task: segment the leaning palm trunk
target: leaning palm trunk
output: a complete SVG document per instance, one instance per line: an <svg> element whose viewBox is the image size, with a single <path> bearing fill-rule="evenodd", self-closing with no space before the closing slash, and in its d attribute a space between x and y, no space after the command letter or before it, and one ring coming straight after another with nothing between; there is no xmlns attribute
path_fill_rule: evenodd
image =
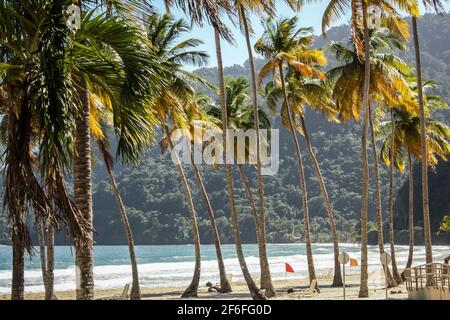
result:
<svg viewBox="0 0 450 320"><path fill-rule="evenodd" d="M176 153L173 153L172 155L175 162L176 168L179 174L188 208L190 216L193 237L195 252L195 261L194 272L192 280L190 284L182 294L182 298L197 297L200 278L201 268L201 250L200 239L196 214L191 193L184 170L178 157ZM171 150L173 149L173 143L171 139L170 134L168 127L164 124L164 129L167 140Z"/></svg>
<svg viewBox="0 0 450 320"><path fill-rule="evenodd" d="M227 293L232 292L231 286L226 276L226 271L222 252L220 239L217 227L215 220L214 212L207 193L201 176L197 166L194 162L193 157L191 153L191 161L192 165L196 178L197 183L199 187L200 192L205 203L207 210L211 228L211 232L215 247L218 265L220 278L220 293Z"/></svg>
<svg viewBox="0 0 450 320"><path fill-rule="evenodd" d="M134 244L131 228L128 219L124 205L113 174L113 165L112 158L103 142L99 140L97 140L98 145L104 161L108 174L110 182L117 205L119 209L120 216L124 229L128 245L132 272L132 283L130 297L131 300L141 300L141 294L139 282L138 268L137 263Z"/></svg>
<svg viewBox="0 0 450 320"><path fill-rule="evenodd" d="M182 298L192 297L196 297L198 293L198 288L200 279L201 265L201 258L200 239L196 217L196 215L190 190L188 186L184 171L180 163L176 165L184 189L185 197L188 203L188 207L190 215L192 228L194 244L195 248L195 259L194 274L191 283L182 294Z"/></svg>
<svg viewBox="0 0 450 320"><path fill-rule="evenodd" d="M414 177L412 162L412 156L410 151L408 149L408 184L409 188L408 209L408 225L409 245L409 249L408 254L407 263L405 268L409 268L412 266L414 249L414 218L413 214L414 204L413 202L414 198L414 184L413 175Z"/></svg>
<svg viewBox="0 0 450 320"><path fill-rule="evenodd" d="M236 252L242 272L250 293L254 300L264 300L265 297L256 285L252 278L247 266L240 236L239 221L235 204L235 196L234 192L232 168L230 164L225 164L226 172L226 187L229 198L231 219L233 236L235 241ZM225 87L222 58L220 34L216 27L215 29L215 40L218 68L218 75L220 91L220 98L222 106L222 117L224 137L224 153L227 154L227 146L228 142L227 131L228 126L227 111Z"/></svg>
<svg viewBox="0 0 450 320"><path fill-rule="evenodd" d="M324 202L324 207L326 208L330 227L331 235L333 243L334 259L334 276L332 284L333 287L338 287L343 285L341 273L341 268L338 257L339 257L339 248L338 239L335 220L333 210L330 202L325 184L317 159L313 150L311 142L306 125L304 115L300 115L300 119L304 135L307 145L307 149L313 165L316 175L318 179L321 192Z"/></svg>
<svg viewBox="0 0 450 320"><path fill-rule="evenodd" d="M362 3L364 31L364 68L365 66L364 77L363 104L362 112L364 117L363 120L363 127L361 139L361 151L362 173L361 215L361 275L359 297L361 298L369 296L368 287L368 238L367 234L368 206L369 169L367 149L367 141L369 122L369 108L370 60L370 56L369 31L367 23L367 9L365 4Z"/></svg>
<svg viewBox="0 0 450 320"><path fill-rule="evenodd" d="M294 121L294 115L291 109L288 99L282 64L280 62L279 69L280 75L282 88L284 97L284 102L286 106L288 112L289 124L289 131L292 137L294 145L297 158L297 169L300 181L300 185L302 194L302 201L304 213L304 219L305 239L307 258L308 269L310 284L316 277L312 249L311 235L310 230L309 216L308 203L307 190L304 171L302 156L296 132L293 121ZM316 281L316 290L319 291L319 287Z"/></svg>
<svg viewBox="0 0 450 320"><path fill-rule="evenodd" d="M412 17L415 52L416 64L416 70L418 98L420 111L421 148L422 160L422 200L423 222L424 240L426 255L426 263L429 264L433 263L431 232L429 212L429 200L428 181L427 136L425 122L426 121L425 114L423 94L422 73L419 38L418 31L417 21L416 17ZM427 285L433 285L433 278L429 269L426 273L431 275L427 277Z"/></svg>
<svg viewBox="0 0 450 320"><path fill-rule="evenodd" d="M259 252L261 252L262 248L261 249L262 243L262 242L260 238L261 237L258 224L258 215L256 206L250 186L250 184L245 173L242 165L238 163L238 169L242 182L244 186L244 189L252 211L252 215L255 223L256 231L256 236L258 247ZM260 265L260 269L263 270L263 264L262 259L259 259Z"/></svg>
<svg viewBox="0 0 450 320"><path fill-rule="evenodd" d="M257 87L256 72L254 62L252 47L250 40L250 34L248 22L243 6L240 4L239 9L241 12L245 35L250 67L253 105L253 113L255 125L256 137L256 146L257 144L256 153L256 167L258 182L259 208L259 218L257 219L256 228L259 232L258 245L260 259L261 277L261 288L266 290L266 296L271 297L275 296L275 292L272 281L266 245L265 218L264 194L263 181L261 170L260 143L259 113Z"/></svg>
<svg viewBox="0 0 450 320"><path fill-rule="evenodd" d="M380 257L385 251L384 247L383 224L382 206L381 195L381 189L379 169L379 165L377 149L375 139L374 125L371 108L369 103L369 117L370 127L371 141L373 157L374 164L375 188L376 219L377 223L377 235ZM387 278L387 284L389 288L395 287L396 283L391 273L389 266L383 264L384 272Z"/></svg>
<svg viewBox="0 0 450 320"><path fill-rule="evenodd" d="M239 174L241 178L250 206L252 210L252 215L255 222L256 230L256 235L258 246L259 247L261 242L260 239L260 234L258 226L258 215L256 206L250 186L250 184L246 175L244 171L243 165L239 164L238 163L238 168ZM262 263L260 258L260 265Z"/></svg>
<svg viewBox="0 0 450 320"><path fill-rule="evenodd" d="M90 126L90 112L89 95L86 82L79 74L77 79L79 99L81 104L79 112L76 118L76 155L74 161L74 190L76 207L80 210L84 222L92 226L93 224L92 199L92 184ZM76 295L77 300L89 300L94 299L93 253L93 241L89 240L82 244L77 244L76 249L77 284Z"/></svg>
<svg viewBox="0 0 450 320"><path fill-rule="evenodd" d="M391 253L392 263L392 270L394 279L397 283L401 283L402 281L398 271L396 260L395 250L394 227L394 190L395 186L394 177L394 172L395 168L394 166L395 156L394 158L395 150L395 126L392 109L391 111L391 115L392 135L390 153L389 178L389 214L388 218L389 226L389 236Z"/></svg>

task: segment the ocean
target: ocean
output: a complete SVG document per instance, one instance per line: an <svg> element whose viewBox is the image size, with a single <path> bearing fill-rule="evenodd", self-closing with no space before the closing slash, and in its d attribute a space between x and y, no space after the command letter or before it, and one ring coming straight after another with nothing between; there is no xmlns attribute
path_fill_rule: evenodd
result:
<svg viewBox="0 0 450 320"><path fill-rule="evenodd" d="M146 246L136 246L136 251L141 287L168 287L187 286L190 282L192 276L194 264L194 245L150 245ZM94 253L95 266L94 270L95 284L96 289L106 289L123 287L127 283L131 282L131 271L127 246L95 246ZM307 267L305 245L300 243L294 244L268 244L269 259L273 279L287 279L301 278L307 276ZM75 290L74 249L69 246L56 246L55 251L55 291ZM36 255L30 258L26 258L25 287L26 292L40 292L44 291L38 251ZM215 258L215 250L213 245L202 245L202 261L201 286L209 281L218 282L217 262ZM314 244L313 249L316 272L318 277L329 268L333 268L333 249L332 244ZM0 245L0 293L9 293L11 284L11 247ZM233 274L233 281L240 280L242 276L236 255L234 245L222 245L227 274ZM258 250L256 245L244 245L246 260L251 273L257 277L259 273ZM378 246L369 246L369 269L382 269L379 260ZM433 246L433 254L436 262L443 262L444 258L450 254L450 246ZM360 260L360 249L359 244L340 244L340 250L349 253L350 257ZM396 246L397 262L400 269L406 264L408 252L408 246ZM416 246L414 253L414 265L423 264L425 260L425 250L423 246ZM285 263L289 263L296 272L285 275ZM359 267L349 268L347 264L347 273L358 270ZM382 276L378 281L383 281Z"/></svg>

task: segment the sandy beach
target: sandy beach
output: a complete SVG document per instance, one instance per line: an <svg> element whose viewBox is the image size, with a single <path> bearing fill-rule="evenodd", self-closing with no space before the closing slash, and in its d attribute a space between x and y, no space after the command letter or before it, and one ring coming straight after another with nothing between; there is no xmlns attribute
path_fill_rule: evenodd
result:
<svg viewBox="0 0 450 320"><path fill-rule="evenodd" d="M308 288L308 278L300 279L289 279L285 281L273 281L278 295L272 299L291 300L305 299L318 300L343 300L343 288L335 288L331 287L331 279L319 280L320 293L312 297L303 297L298 290ZM197 299L206 300L247 300L251 299L246 286L244 282L235 282L232 284L233 292L228 294L209 293L205 284L200 284L198 297L187 300L193 300ZM175 300L179 299L185 287L178 287L166 288L141 288L143 300ZM346 275L346 300L352 300L358 299L359 287L359 274ZM383 286L379 284L375 285L369 283L369 300L380 300L385 299L385 290ZM389 299L407 299L408 295L405 287L402 283L399 287L388 289ZM95 290L96 299L106 298L121 294L122 288L106 290ZM62 292L56 292L56 297L60 300L71 300L75 299L75 291L64 291ZM25 293L25 300L42 300L44 297L44 292L38 293ZM6 300L10 298L8 294L0 295L0 300ZM293 288L295 292L287 293L288 288Z"/></svg>

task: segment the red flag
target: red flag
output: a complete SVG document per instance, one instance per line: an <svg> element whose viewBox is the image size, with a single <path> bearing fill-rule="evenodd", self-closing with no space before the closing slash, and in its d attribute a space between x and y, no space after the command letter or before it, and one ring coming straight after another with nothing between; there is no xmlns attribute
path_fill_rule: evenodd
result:
<svg viewBox="0 0 450 320"><path fill-rule="evenodd" d="M294 271L291 265L287 263L285 263L285 272L288 273L294 273Z"/></svg>

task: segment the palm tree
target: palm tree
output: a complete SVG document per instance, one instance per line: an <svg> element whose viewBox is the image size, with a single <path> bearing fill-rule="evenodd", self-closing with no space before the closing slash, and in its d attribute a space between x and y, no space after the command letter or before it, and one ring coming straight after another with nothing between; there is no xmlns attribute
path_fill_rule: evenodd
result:
<svg viewBox="0 0 450 320"><path fill-rule="evenodd" d="M5 204L10 214L11 232L13 247L13 264L12 299L23 299L24 291L24 251L32 252L30 237L25 222L25 206L33 207L38 220L54 225L63 218L56 213L54 205L68 200L68 195L62 190L48 198L33 171L34 144L38 144L39 154L39 166L44 181L52 169L62 173L70 161L71 148L70 137L67 133L71 127L73 111L72 95L67 85L67 75L64 66L63 46L66 39L65 26L61 21L64 2L50 4L44 8L41 1L29 1L25 7L22 3L6 1L1 2L0 18L1 22L0 37L7 40L0 45L0 51L2 63L0 74L3 92L7 94L3 121L7 122L6 147ZM65 221L75 241L85 241L88 230L77 211L69 208ZM36 131L40 140L34 140Z"/></svg>
<svg viewBox="0 0 450 320"><path fill-rule="evenodd" d="M173 43L181 34L190 30L187 24L182 20L175 21L169 15L161 16L154 15L150 17L149 28L149 39L160 60L172 70L171 80L172 84L166 91L167 92L159 97L158 105L168 107L172 106L173 110L168 109L164 112L169 116L173 124L172 129L186 129L194 132L196 120L205 123L206 118L200 104L201 101L197 101L195 94L189 83L193 81L208 85L204 80L192 73L182 70L182 63L190 63L194 65L201 65L206 61L207 56L204 52L192 50L202 42L196 39L188 39L178 43ZM231 287L226 277L225 265L223 259L220 240L215 221L214 214L210 201L197 166L192 162L192 164L198 186L206 205L211 226L212 234L216 250L218 262L221 285L220 291L224 293L231 291ZM198 281L197 284L192 286L185 292L186 296L193 294L197 295ZM195 274L200 272L200 268L196 268ZM166 137L167 143L174 143ZM185 195L190 194L190 192L185 192ZM172 131L167 127L169 133ZM199 276L193 276L199 279ZM196 225L195 229L199 229ZM191 198L188 203L192 201Z"/></svg>
<svg viewBox="0 0 450 320"><path fill-rule="evenodd" d="M273 30L269 30L268 34L273 33L272 39L268 41L277 44L277 37L279 37L281 48L276 49L279 53L286 52L293 57L286 56L286 60L294 67L299 74L303 74L306 79L312 75L321 77L320 73L314 74L316 72L308 67L308 63L317 65L326 64L326 59L320 51L308 49L308 43L312 39L306 36L298 39L299 44L295 41L289 42L289 32L294 33L293 26L284 26L279 24L278 30L278 34ZM333 249L335 264L335 271L332 286L338 286L342 285L342 281L340 269L340 265L338 260L339 252L339 247L335 221L334 216L326 187L322 177L321 172L314 153L310 147L311 143L308 143L308 152L312 160L315 171L319 181L321 193L324 200L324 206L327 210L328 220L330 227L331 235L333 242ZM278 58L274 53L272 59L282 59L281 53ZM306 132L305 139L309 142L309 137ZM300 29L298 35L305 31ZM303 122L304 118L300 117L300 122ZM279 67L281 75L283 70ZM293 62L288 60L294 58ZM270 68L268 63L266 68ZM266 73L268 71L263 68ZM295 58L296 54L299 56ZM280 76L282 82L283 78ZM287 48L282 48L284 46Z"/></svg>
<svg viewBox="0 0 450 320"><path fill-rule="evenodd" d="M256 134L256 145L258 146L256 150L256 167L258 186L258 197L259 215L256 215L257 220L256 227L260 260L261 276L260 280L261 288L266 290L265 292L267 297L271 297L275 296L275 291L272 282L266 246L265 225L265 209L264 198L263 177L261 173L260 144L259 109L258 102L257 83L257 79L253 55L253 50L250 37L252 32L248 17L248 10L261 10L267 7L271 3L264 3L267 1L247 1L237 0L235 3L240 21L243 28L248 53L251 77L252 98L253 106L253 115ZM253 203L252 209L255 216L256 210L251 194L247 191L247 195L251 204ZM243 175L241 166L239 170L242 179L247 190L246 179Z"/></svg>
<svg viewBox="0 0 450 320"><path fill-rule="evenodd" d="M31 203L36 213L43 217L50 225L59 219L68 224L70 233L77 248L89 250L92 244L92 226L70 199L62 176L71 165L73 156L73 135L78 101L74 93L78 88L73 83L82 76L89 91L101 91L103 95L112 97L114 108L127 97L127 105L114 115L118 129L120 152L125 157L136 155L131 150L143 150L139 146L147 143L151 130L146 135L142 133L143 128L150 128L150 119L142 117L142 107L136 103L149 96L149 92L161 78L155 77L155 82L147 84L144 76L152 75L155 67L161 70L154 57L142 54L142 40L138 31L121 20L115 19L107 21L101 16L95 16L96 10L84 15L82 28L74 34L69 32L63 18L63 7L68 4L62 1L44 6L43 1L37 0L26 4L2 2L2 37L12 40L2 51L6 62L14 62L14 65L2 64L2 71L6 69L9 79L15 79L22 74L26 75L23 82L7 81L10 107L6 115L8 122L8 163L13 164L7 168L8 185L17 190L25 190L20 193L12 193L6 187L5 194L10 212L15 218L11 219L13 226L14 258L17 262L14 274L13 298L23 298L23 249L30 248L28 232L23 222L25 201ZM39 167L48 192L47 197L32 172L30 162L32 153L30 137L33 133L38 137L39 149ZM92 279L89 268L83 274L88 281L84 281L84 298L92 298L92 286L88 284ZM137 136L135 128L139 128L141 137ZM85 257L87 267L93 264ZM16 106L24 112L15 112ZM17 23L5 23L16 19Z"/></svg>
<svg viewBox="0 0 450 320"><path fill-rule="evenodd" d="M47 295L48 288L47 281L47 275L46 271L47 267L46 259L45 238L45 226L43 222L40 222L37 226L36 231L38 239L39 247L40 260L41 264L41 269L43 281L44 285L45 295Z"/></svg>
<svg viewBox="0 0 450 320"><path fill-rule="evenodd" d="M46 300L50 300L55 298L54 293L54 229L52 225L47 226L47 241L46 254L47 252L46 261L46 270L47 284L47 288L45 298Z"/></svg>
<svg viewBox="0 0 450 320"><path fill-rule="evenodd" d="M254 300L265 300L264 296L254 282L248 269L243 250L240 236L239 223L237 212L235 205L234 183L233 180L232 168L230 164L225 164L227 185L227 191L230 202L230 209L233 235L235 240L235 244L238 258L243 274L251 295ZM228 126L226 91L225 86L222 57L221 40L219 30L215 27L215 38L216 52L218 64L218 74L220 94L220 104L222 108L222 118L224 137L224 155L227 155L227 146L229 138L227 132Z"/></svg>
<svg viewBox="0 0 450 320"><path fill-rule="evenodd" d="M200 239L197 220L196 216L196 212L194 206L191 193L185 173L180 161L175 154L175 164L180 177L188 207L191 221L194 245L195 247L195 259L194 274L192 280L190 284L182 294L182 298L196 297L198 293L198 288L200 279L201 265L201 254ZM173 143L170 134L170 130L166 124L162 124L166 141L170 148L173 149Z"/></svg>
<svg viewBox="0 0 450 320"><path fill-rule="evenodd" d="M54 268L54 248L53 229L52 225L47 227L44 221L40 221L37 226L37 234L39 245L39 251L40 255L41 267L42 274L45 292L45 300L49 300L54 299L54 276L53 272Z"/></svg>
<svg viewBox="0 0 450 320"><path fill-rule="evenodd" d="M202 95L196 96L194 94L190 102L186 104L185 110L190 128L189 129L191 137L194 142L202 138L204 129L218 130L217 120L206 113L206 109L210 106L209 97ZM215 247L218 264L220 279L220 293L227 293L232 291L231 286L226 276L226 273L221 246L220 238L215 220L214 210L213 209L199 170L194 160L194 156L190 152L190 158L198 186L207 210L211 228L211 233ZM200 132L200 136L196 135Z"/></svg>
<svg viewBox="0 0 450 320"><path fill-rule="evenodd" d="M367 240L368 200L369 174L369 166L367 152L367 138L369 122L370 76L370 56L369 33L367 17L367 8L365 4L361 3L362 18L363 22L364 54L364 78L363 101L363 106L362 110L364 118L363 119L363 127L361 139L361 157L363 173L362 178L361 223L361 276L359 298L368 297L368 276L367 271L368 265Z"/></svg>
<svg viewBox="0 0 450 320"><path fill-rule="evenodd" d="M188 17L189 15L191 22L201 26L206 21L213 25L214 31L218 69L218 80L220 92L221 104L222 108L226 108L225 86L224 82L222 56L221 43L221 37L228 41L233 42L233 37L230 31L221 19L221 14L224 10L228 14L232 13L231 7L228 0L209 1L205 0L186 1L182 0L172 0ZM265 298L255 284L251 276L246 263L241 243L237 212L235 206L235 199L233 187L233 179L231 165L226 165L227 189L230 202L230 208L233 236L235 240L235 245L240 266L251 295L253 299L265 299ZM224 128L227 128L227 119L223 119L222 124ZM222 113L226 116L226 111ZM226 129L223 134L226 135ZM224 142L226 147L226 138ZM226 155L226 148L224 149Z"/></svg>
<svg viewBox="0 0 450 320"><path fill-rule="evenodd" d="M171 86L167 88L159 94L155 105L159 106L153 110L159 120L163 133L163 138L159 144L163 153L167 150L173 150L174 144L172 137L172 131L169 126L171 122L174 128L189 131L189 126L187 117L184 111L184 106L185 100L181 100L174 92L178 91L177 83L173 82ZM201 268L201 249L199 232L198 228L197 217L190 188L181 162L176 153L172 153L172 158L178 172L187 204L191 222L194 246L195 262L193 278L190 284L182 294L182 298L197 297Z"/></svg>
<svg viewBox="0 0 450 320"><path fill-rule="evenodd" d="M291 135L293 140L297 158L297 169L299 174L304 214L305 232L305 240L307 248L308 265L310 280L316 279L312 254L312 250L309 221L306 182L304 173L302 156L296 132L298 127L295 115L291 109L297 105L292 106L289 97L284 71L286 62L292 71L305 78L323 78L324 74L319 71L315 68L317 61L317 51L309 49L312 43L312 38L309 34L312 29L304 28L297 28L297 17L290 19L283 19L274 24L271 19L266 20L265 27L265 32L255 45L255 50L269 60L261 70L259 77L260 84L269 72L273 73L275 79L266 91L270 91L276 88L276 83L281 79L281 84L280 88L282 93L283 106L281 112L284 123Z"/></svg>
<svg viewBox="0 0 450 320"><path fill-rule="evenodd" d="M406 162L408 169L408 183L409 187L408 210L408 219L409 249L407 262L405 268L410 268L412 264L414 247L413 192L413 156L422 159L421 148L421 141L420 118L416 113L412 113L399 109L394 109L391 121L385 121L380 123L378 137L383 140L383 145L381 151L381 160L386 164L403 172ZM449 150L449 145L448 141L450 131L447 125L427 117L426 121L428 150L429 153L427 157L430 165L437 164L437 155L445 160ZM448 109L446 102L439 96L430 95L425 97L425 109L432 111L442 109ZM425 84L425 88L436 86L430 82Z"/></svg>
<svg viewBox="0 0 450 320"><path fill-rule="evenodd" d="M426 121L423 86L422 73L422 68L420 52L420 45L417 19L418 13L416 14L411 14L412 18L413 36L414 40L416 72L417 84L418 98L420 113L421 135L422 139L421 144L421 153L424 155L428 154L426 136ZM428 170L427 156L422 159L422 174L421 178L422 186L422 200L423 222L424 238L426 261L427 264L431 264L433 260L431 234L429 206ZM427 9L432 8L434 9L436 13L440 13L445 12L442 1L440 0L421 0ZM429 276L427 278L427 285L432 285L433 281L433 277Z"/></svg>
<svg viewBox="0 0 450 320"><path fill-rule="evenodd" d="M75 81L78 88L77 92L80 104L75 123L76 128L75 135L75 142L76 150L73 165L74 197L76 206L80 211L84 219L89 225L93 226L92 195L92 180L91 157L90 124L90 116L89 93L86 81L81 73L75 74ZM86 300L94 299L93 251L93 243L91 242L83 246L76 246L76 253L77 283L76 296L77 299ZM76 4L82 9L82 1L80 0ZM90 234L91 238L93 238L93 234Z"/></svg>
<svg viewBox="0 0 450 320"><path fill-rule="evenodd" d="M110 181L111 186L118 206L122 223L124 225L125 233L129 249L130 258L132 270L132 284L130 296L130 300L140 300L141 296L140 291L138 271L136 256L134 246L131 229L127 216L124 204L123 203L113 173L113 163L112 158L108 152L107 148L105 146L104 141L98 140L98 145L105 163Z"/></svg>
<svg viewBox="0 0 450 320"><path fill-rule="evenodd" d="M121 157L136 160L138 156L145 148L152 134L151 127L152 121L145 113L146 107L142 108L141 102L149 99L149 92L162 81L160 76L146 82L149 75L155 75L155 67L161 70L156 63L156 57L141 52L145 42L141 33L128 18L130 17L141 16L148 10L146 1L140 2L131 0L116 1L106 4L107 11L106 15L99 14L98 10L91 7L93 1L77 1L77 3L86 13L82 14L81 29L76 32L74 37L86 50L90 58L94 57L100 63L88 65L85 57L76 56L76 47L74 59L77 63L81 61L84 65L75 64L72 71L73 77L77 85L78 99L80 106L76 119L76 153L73 169L74 177L75 201L87 224L92 225L92 197L91 192L92 186L90 160L91 154L89 113L90 109L89 93L96 89L101 88L103 94L113 99L114 121L120 136L118 148L118 153ZM79 280L77 294L77 299L93 299L93 271L92 242L84 246L77 247L77 264ZM115 60L115 64L118 70L126 70L121 75L119 84L113 75L116 71L111 70L112 64L108 66L108 59ZM117 16L111 16L114 7ZM121 104L120 113L116 112ZM105 71L110 73L105 75Z"/></svg>
<svg viewBox="0 0 450 320"><path fill-rule="evenodd" d="M323 113L328 118L332 120L336 120L336 109L330 98L330 91L323 82L313 81L300 77L294 73L294 77L288 77L289 85L293 92L293 104L295 105L294 112L297 112L301 127L301 132L306 142L307 150L312 162L319 184L322 196L324 199L324 205L328 215L331 232L331 236L335 253L339 253L338 246L338 238L336 232L336 226L332 209L325 184L309 135L305 118L306 116L304 110L306 104L312 108ZM326 59L321 51L314 52L317 65L325 63ZM336 272L331 286L338 286L342 285L341 275ZM335 269L340 267L339 261L335 261Z"/></svg>
<svg viewBox="0 0 450 320"><path fill-rule="evenodd" d="M192 165L198 186L204 202L206 206L211 227L211 232L213 240L216 250L216 254L218 263L220 279L220 293L227 293L232 292L231 284L229 282L226 275L225 265L223 260L223 256L221 246L220 238L215 220L214 213L208 194L205 187L199 170L191 154L191 159Z"/></svg>
<svg viewBox="0 0 450 320"><path fill-rule="evenodd" d="M77 156L74 160L75 203L80 202L77 206L84 214L85 219L91 226L92 209L90 189L91 180L89 176L91 151L90 138L91 131L90 124L90 115L91 107L90 98L92 93L107 100L111 104L114 124L119 137L118 154L121 158L130 161L136 161L139 155L143 152L153 136L152 126L155 122L148 110L148 100L152 99L150 93L164 82L161 75L157 75L156 69L161 73L165 72L157 62L156 54L142 50L146 42L141 33L119 17L111 17L103 15L96 15L96 10L88 12L82 16L81 28L75 35L75 41L79 42L81 46L76 46L69 54L72 72L78 84L79 101L83 107L77 117L76 142ZM77 248L78 265L80 273L80 287L77 294L78 299L93 299L92 244ZM137 298L139 293L135 284L133 297ZM153 77L151 82L146 80ZM96 60L96 64L90 63Z"/></svg>
<svg viewBox="0 0 450 320"><path fill-rule="evenodd" d="M409 12L417 11L417 3L407 0L396 1L356 0L331 0L324 12L322 23L322 29L324 33L334 19L340 18L348 8L351 13L351 25L353 41L355 45L358 58L364 66L364 84L362 94L363 127L361 139L362 182L361 203L361 283L359 297L368 297L368 277L367 232L368 196L369 174L369 168L367 152L367 139L369 126L370 80L370 37L368 17L368 11L370 6L383 9L390 15L398 15L393 7L398 7Z"/></svg>
<svg viewBox="0 0 450 320"><path fill-rule="evenodd" d="M260 147L260 139L258 95L257 88L257 78L253 54L253 50L250 37L253 33L248 16L250 12L255 12L259 14L266 13L274 16L274 4L273 0L234 0L234 6L236 7L237 15L245 36L250 68L253 108L255 130L256 132L256 144ZM260 150L258 146L256 153L256 168L258 180L259 212L257 227L257 232L260 236L258 244L260 258L261 276L261 288L266 290L266 296L271 297L275 296L275 291L272 283L266 246L265 225L265 211L264 198L263 177L261 173L261 167ZM301 7L302 1L294 0L284 0L294 11L298 11ZM244 182L245 177L242 177Z"/></svg>
<svg viewBox="0 0 450 320"><path fill-rule="evenodd" d="M170 15L171 13L171 0L166 0L164 1L165 5L166 14Z"/></svg>
<svg viewBox="0 0 450 320"><path fill-rule="evenodd" d="M394 177L394 163L395 159L394 154L396 152L395 135L393 134L391 139L391 143L389 159L389 186L388 207L389 211L388 218L389 233L390 247L391 251L390 253L392 261L392 271L394 279L397 283L401 283L402 281L398 271L396 260L395 248L394 231L394 190L395 186ZM393 113L393 108L390 111L391 128L391 132L395 132L395 125Z"/></svg>
<svg viewBox="0 0 450 320"><path fill-rule="evenodd" d="M370 65L369 63L371 78L369 83L369 87L371 94L370 99L384 99L388 105L394 105L399 103L399 96L411 97L412 94L405 79L405 75L409 73L409 68L406 63L394 55L387 53L390 50L404 48L404 41L385 28L378 30L369 30L369 37L371 50ZM339 111L339 116L343 121L351 118L358 120L360 116L360 106L363 102L363 98L360 93L364 87L364 79L365 65L358 56L357 44L352 40L352 50L338 43L334 43L330 46L330 50L335 54L338 60L345 61L345 64L333 69L328 72L329 79L334 83L333 97L336 101ZM382 225L381 221L380 210L377 210L377 220L380 235ZM405 105L411 110L415 108L414 104L410 101ZM380 254L384 251L384 247L380 246L381 237L379 237ZM374 145L372 140L372 150Z"/></svg>
<svg viewBox="0 0 450 320"><path fill-rule="evenodd" d="M115 199L118 207L121 220L124 227L125 234L127 241L132 272L132 282L130 296L130 300L141 300L141 294L139 280L138 268L133 238L130 223L129 223L125 207L116 182L113 171L114 161L112 156L108 150L108 142L103 134L99 131L94 133L91 125L91 132L96 139L99 150L104 162ZM91 124L95 123L92 114L93 107L91 104Z"/></svg>
<svg viewBox="0 0 450 320"><path fill-rule="evenodd" d="M369 116L371 143L372 150L374 171L375 183L375 200L376 210L377 232L377 237L380 255L381 256L385 251L384 247L383 224L382 204L381 193L381 186L379 170L379 164L377 146L375 138L374 117L372 113L371 105L369 105ZM386 274L387 284L389 288L395 287L397 284L393 277L388 265L383 264L384 273Z"/></svg>
<svg viewBox="0 0 450 320"><path fill-rule="evenodd" d="M308 105L313 108L322 112L328 119L335 119L336 111L333 103L330 98L330 94L329 90L323 81L315 79L305 79L297 74L294 70L290 69L287 74L287 78L288 98L292 106L295 119L295 127L303 136L307 142L308 153L310 154L312 161L316 160L309 137L306 125L304 110L305 106ZM275 113L277 109L278 102L283 100L282 89L274 87L273 83L269 83L266 87L267 97L267 102L270 109ZM314 270L311 241L310 237L306 237L307 253L310 277L310 281L315 278L315 274ZM282 104L281 113L283 122L287 127L289 124L286 117L286 109L285 104ZM304 215L304 222L305 226L309 225L309 220L308 215ZM306 233L309 231L305 229Z"/></svg>
<svg viewBox="0 0 450 320"><path fill-rule="evenodd" d="M254 119L253 112L254 105L248 104L248 96L249 84L245 77L241 77L236 79L230 78L226 78L227 116L229 123L229 127L235 129L245 131L254 128ZM239 159L237 153L234 153L235 159L238 163L238 171L243 184L248 201L252 211L252 215L255 223L256 236L259 250L262 245L257 207L251 189L249 180L246 175L242 162L249 158L249 162L254 162L256 156L256 152L253 153L249 145L245 144L245 159ZM262 109L258 108L259 129L270 129L270 121L267 115ZM207 112L217 119L222 119L222 111L220 107L213 105ZM264 269L262 260L260 258L260 270ZM238 148L235 144L234 149ZM265 141L261 141L263 144ZM266 294L267 297L267 289Z"/></svg>

